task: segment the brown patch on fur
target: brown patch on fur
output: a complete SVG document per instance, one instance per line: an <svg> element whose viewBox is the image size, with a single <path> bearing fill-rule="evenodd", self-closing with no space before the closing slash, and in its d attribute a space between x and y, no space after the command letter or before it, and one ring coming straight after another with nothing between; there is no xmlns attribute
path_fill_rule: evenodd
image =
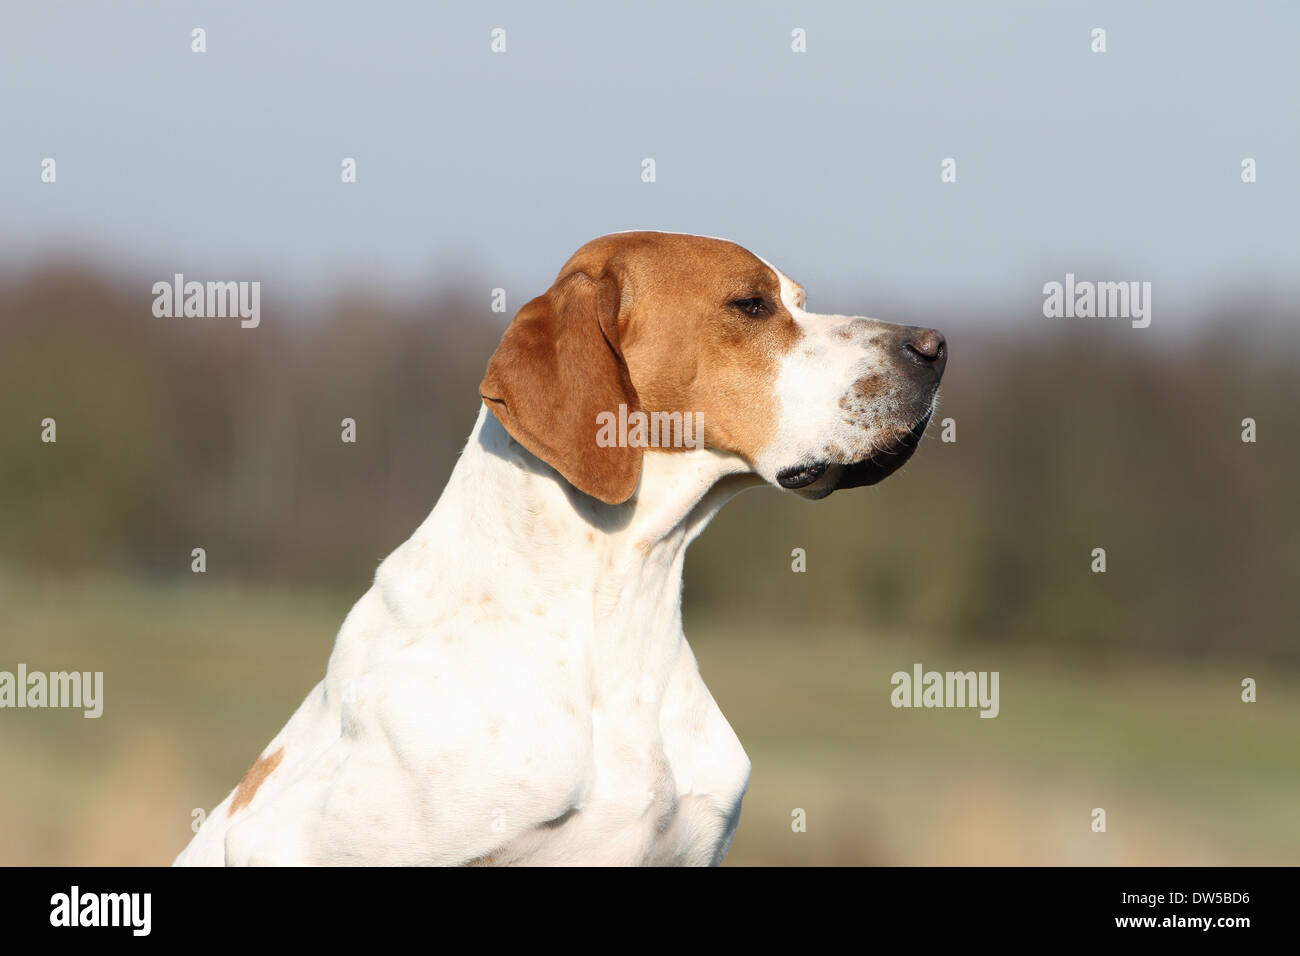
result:
<svg viewBox="0 0 1300 956"><path fill-rule="evenodd" d="M261 786L282 760L285 748L281 747L272 754L260 757L245 774L239 784L228 811L230 816L251 802Z"/></svg>
<svg viewBox="0 0 1300 956"><path fill-rule="evenodd" d="M855 394L864 399L869 399L873 398L888 386L888 380L885 375L877 373L863 377L855 382L854 389Z"/></svg>
<svg viewBox="0 0 1300 956"><path fill-rule="evenodd" d="M736 244L720 240L656 233L635 233L611 238L628 245L622 254L626 285L635 290L619 317L626 357L643 410L702 414L706 446L733 452L752 462L774 433L779 409L773 390L780 357L793 349L804 335L781 300L780 280L776 273L751 253ZM731 301L761 296L773 311L768 316L751 317L730 306Z"/></svg>
<svg viewBox="0 0 1300 956"><path fill-rule="evenodd" d="M551 466L582 492L611 504L622 503L634 493L639 482L642 457L641 448L596 445L597 417L602 412L616 413L620 403L631 412L640 408L618 340L619 283L613 273L593 266L590 272L580 267L567 267L548 291L527 303L515 318L490 361L479 391L483 400L514 439Z"/></svg>
<svg viewBox="0 0 1300 956"><path fill-rule="evenodd" d="M640 477L643 449L596 446L597 414L619 410L703 415L704 445L739 454L751 463L775 431L779 409L773 390L779 358L797 345L803 334L782 301L779 276L758 258L733 242L649 231L609 235L586 244L570 259L549 291L525 305L504 336L480 387L481 397L513 437L583 491L609 503L624 503L634 494ZM751 318L729 303L758 296L768 303L772 314Z"/></svg>
<svg viewBox="0 0 1300 956"><path fill-rule="evenodd" d="M878 422L879 414L873 414L873 404L878 397L890 387L890 380L886 374L874 373L857 380L853 386L853 390L842 397L839 404L841 410L848 413L850 417L844 419L846 423L854 425L865 425L869 417L871 424Z"/></svg>

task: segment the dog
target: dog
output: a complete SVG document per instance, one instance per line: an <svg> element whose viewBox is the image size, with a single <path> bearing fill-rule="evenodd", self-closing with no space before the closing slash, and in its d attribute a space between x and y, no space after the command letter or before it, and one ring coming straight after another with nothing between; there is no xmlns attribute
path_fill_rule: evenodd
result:
<svg viewBox="0 0 1300 956"><path fill-rule="evenodd" d="M805 311L804 289L766 261L729 241L682 234L628 231L596 239L575 252L549 290L522 306L492 356L480 388L482 403L468 443L431 515L378 567L373 585L351 610L339 631L325 676L176 860L177 865L720 864L733 841L751 768L746 753L706 687L681 627L680 594L685 550L726 500L747 488L770 484L810 499L881 481L905 463L919 444L935 408L948 347L938 331ZM646 442L646 418L666 426L668 442Z"/></svg>

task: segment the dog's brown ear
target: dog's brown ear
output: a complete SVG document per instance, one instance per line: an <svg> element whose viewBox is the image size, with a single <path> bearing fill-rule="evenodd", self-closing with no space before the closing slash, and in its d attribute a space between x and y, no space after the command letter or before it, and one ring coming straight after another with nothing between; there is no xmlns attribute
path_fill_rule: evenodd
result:
<svg viewBox="0 0 1300 956"><path fill-rule="evenodd" d="M481 397L509 433L530 451L553 467L578 489L609 504L623 503L633 495L639 483L643 451L640 447L598 446L598 414L609 413L618 418L620 403L630 413L639 410L639 402L620 348L618 322L620 291L617 281L607 274L595 279L579 271L561 277L548 292L528 302L518 313L491 359L480 387Z"/></svg>

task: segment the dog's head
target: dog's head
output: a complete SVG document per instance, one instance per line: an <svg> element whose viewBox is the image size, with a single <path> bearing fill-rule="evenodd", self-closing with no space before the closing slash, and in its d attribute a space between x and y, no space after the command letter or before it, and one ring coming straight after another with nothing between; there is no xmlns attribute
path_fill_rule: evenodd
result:
<svg viewBox="0 0 1300 956"><path fill-rule="evenodd" d="M479 392L509 434L583 491L608 503L621 503L636 493L645 443L601 440L601 425L615 416L691 415L703 424L703 446L737 454L765 481L815 499L839 489L877 483L903 465L914 451L931 417L947 356L946 342L938 331L893 325L872 319L806 312L804 290L773 266L734 243L705 237L632 231L603 237L584 245L564 267L551 289L522 307L491 360Z"/></svg>

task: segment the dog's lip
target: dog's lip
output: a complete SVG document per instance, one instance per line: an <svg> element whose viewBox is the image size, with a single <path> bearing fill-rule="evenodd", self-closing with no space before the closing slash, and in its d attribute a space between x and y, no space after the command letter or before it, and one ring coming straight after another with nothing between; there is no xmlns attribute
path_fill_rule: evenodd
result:
<svg viewBox="0 0 1300 956"><path fill-rule="evenodd" d="M903 466L910 458L918 446L933 415L931 407L892 448L882 449L865 459L845 467L835 486L835 490L872 485L880 482Z"/></svg>
<svg viewBox="0 0 1300 956"><path fill-rule="evenodd" d="M879 450L866 458L850 464L839 464L824 460L810 464L791 466L777 473L776 479L779 485L788 490L799 490L815 484L834 466L841 470L831 490L876 484L903 466L915 451L933 415L931 408L916 422L902 438L896 440L891 447Z"/></svg>
<svg viewBox="0 0 1300 956"><path fill-rule="evenodd" d="M822 477L830 466L829 462L824 461L804 466L792 466L779 472L776 477L779 485L788 490L794 490L806 487L814 483Z"/></svg>

